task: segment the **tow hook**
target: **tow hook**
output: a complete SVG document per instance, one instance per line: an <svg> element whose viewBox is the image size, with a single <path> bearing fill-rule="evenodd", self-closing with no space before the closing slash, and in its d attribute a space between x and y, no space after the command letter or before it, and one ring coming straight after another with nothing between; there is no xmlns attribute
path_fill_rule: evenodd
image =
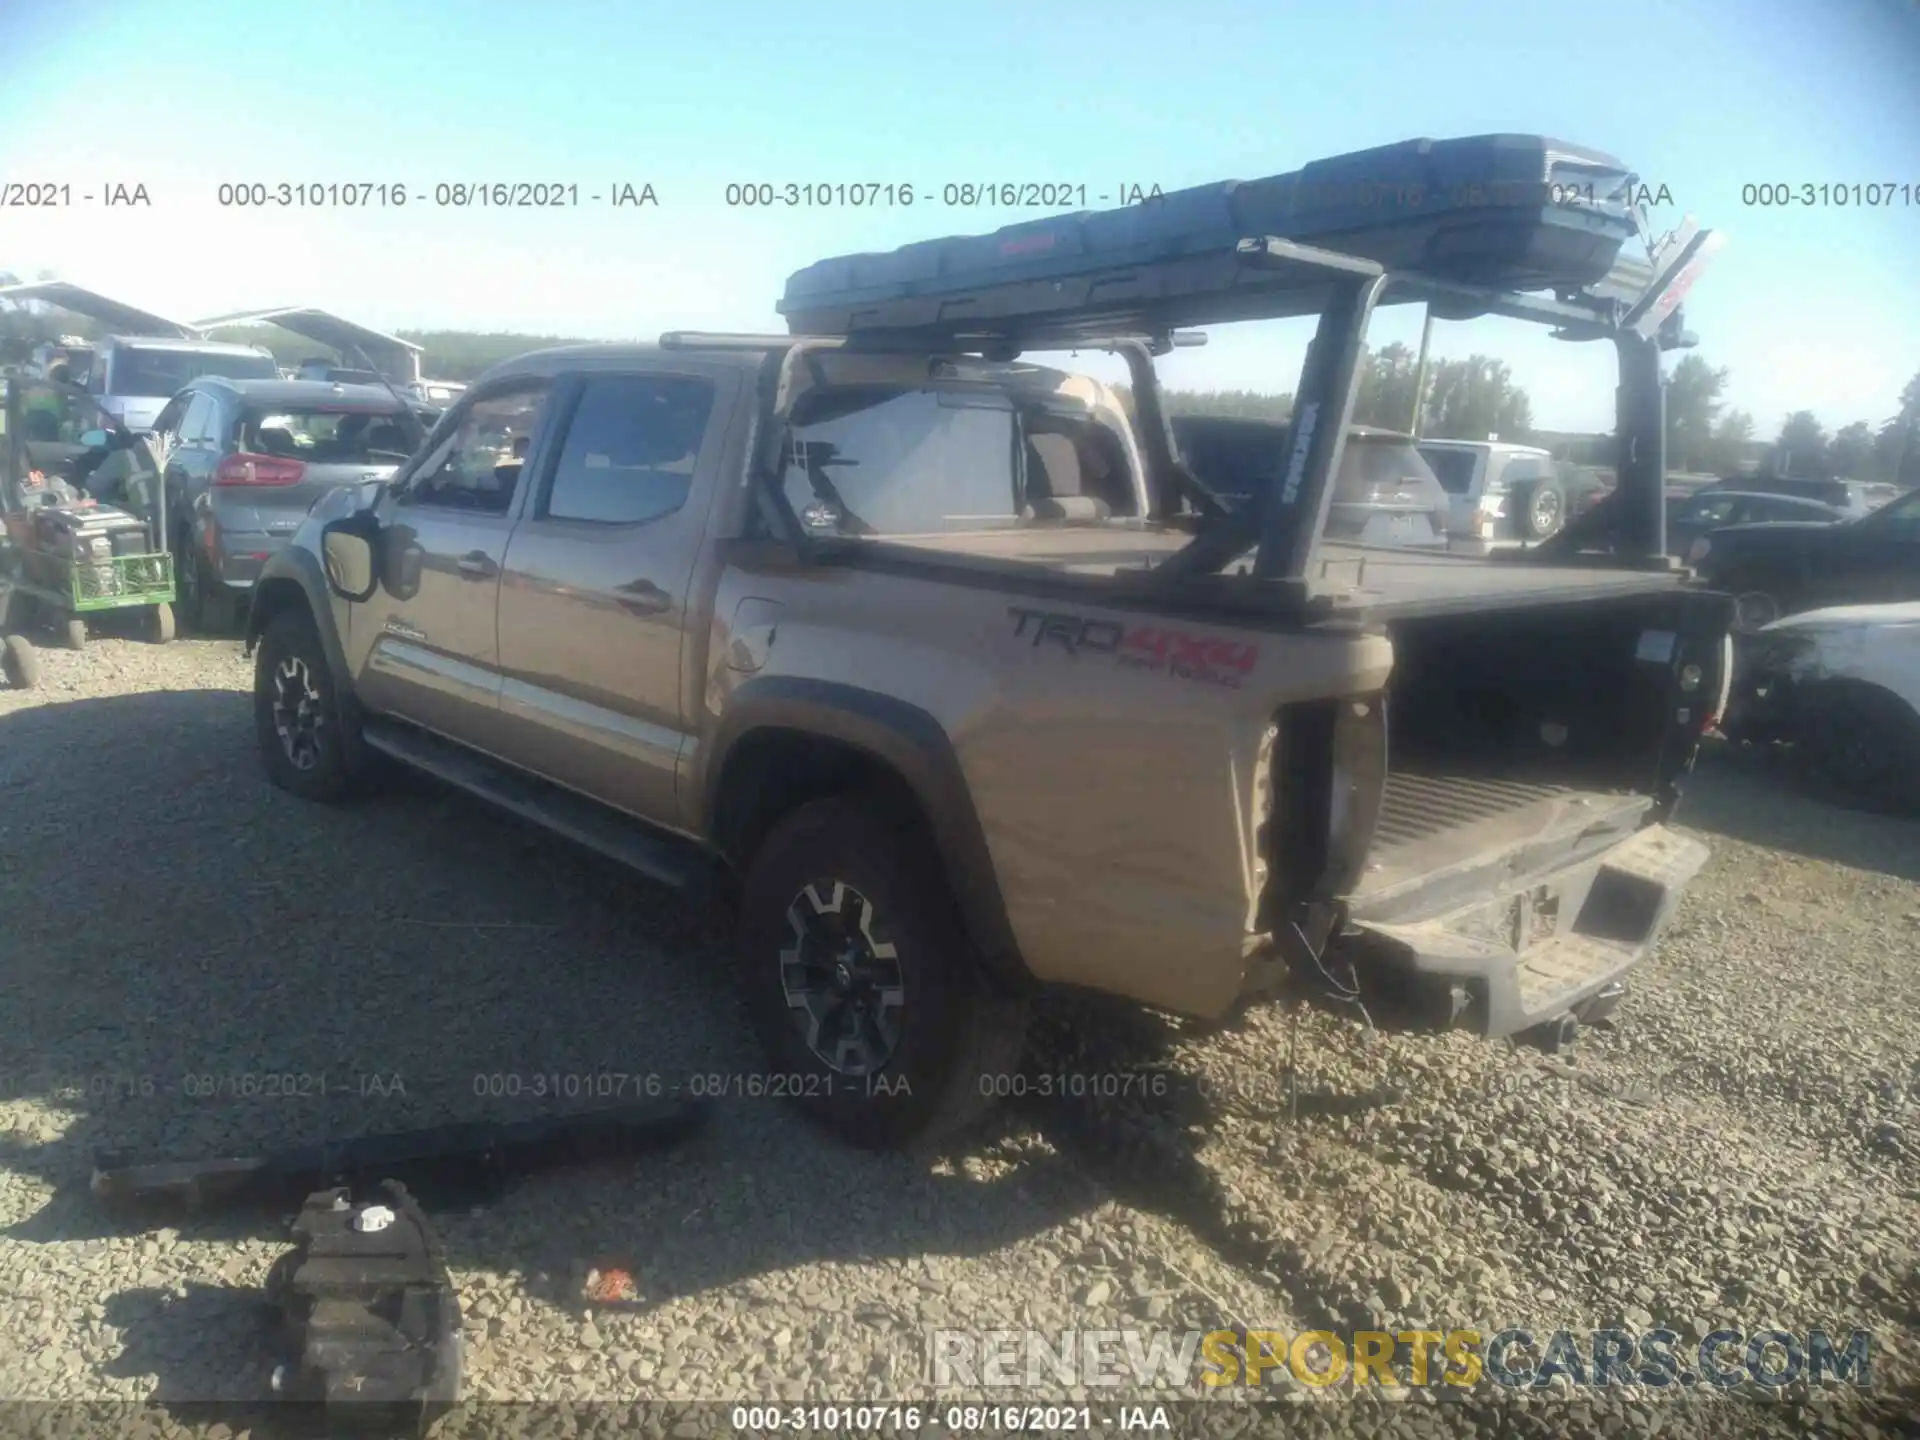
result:
<svg viewBox="0 0 1920 1440"><path fill-rule="evenodd" d="M1555 1020L1546 1022L1521 1033L1516 1039L1523 1043L1534 1046L1544 1053L1553 1054L1572 1047L1578 1033L1579 1023L1575 1016L1568 1014Z"/></svg>

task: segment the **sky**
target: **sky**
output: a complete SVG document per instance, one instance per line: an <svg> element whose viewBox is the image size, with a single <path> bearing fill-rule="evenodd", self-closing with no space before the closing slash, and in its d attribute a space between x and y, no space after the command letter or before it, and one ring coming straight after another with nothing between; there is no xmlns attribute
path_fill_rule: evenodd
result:
<svg viewBox="0 0 1920 1440"><path fill-rule="evenodd" d="M147 4L108 0L86 7L0 3L0 181L70 185L66 207L0 207L0 271L56 275L185 320L288 303L318 305L380 329L449 328L643 339L670 328L784 330L773 307L790 272L825 256L992 228L1047 213L940 204L948 182L1055 182L1100 194L1284 173L1314 159L1396 141L1503 131L1543 134L1615 154L1674 201L1651 217L1662 231L1691 214L1728 238L1687 304L1703 357L1730 372L1726 397L1770 437L1790 410L1810 409L1829 427L1890 419L1920 362L1920 0L1621 0L1613 4L1234 0L1051 6L982 0L949 9L899 3L507 3ZM1546 429L1610 429L1615 368L1610 346L1562 343L1519 321L1436 323L1434 355L1492 354L1508 362ZM1167 358L1167 383L1198 388L1293 390L1310 321L1216 327L1206 347ZM912 184L913 205L752 209L726 203L729 183ZM396 185L411 197L405 207L244 209L220 203L222 184ZM578 186L579 205L522 212L432 204L437 186L500 180ZM1894 203L1764 206L1752 185L1853 187L1886 186ZM1419 306L1382 311L1369 340L1418 344ZM652 184L658 205L619 209L587 197ZM113 185L144 186L149 205L104 206Z"/></svg>

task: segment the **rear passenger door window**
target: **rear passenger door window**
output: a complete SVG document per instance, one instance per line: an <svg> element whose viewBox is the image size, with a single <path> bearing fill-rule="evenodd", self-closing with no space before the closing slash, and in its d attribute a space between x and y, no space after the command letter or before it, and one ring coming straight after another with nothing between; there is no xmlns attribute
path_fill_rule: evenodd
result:
<svg viewBox="0 0 1920 1440"><path fill-rule="evenodd" d="M1707 498L1695 502L1690 518L1693 523L1701 525L1719 525L1732 522L1739 502L1733 497L1720 496Z"/></svg>
<svg viewBox="0 0 1920 1440"><path fill-rule="evenodd" d="M607 525L640 525L673 514L686 504L715 397L712 384L705 380L667 376L595 376L584 381L537 518Z"/></svg>
<svg viewBox="0 0 1920 1440"><path fill-rule="evenodd" d="M1476 468L1476 455L1472 452L1436 446L1418 448L1444 490L1450 495L1466 496L1471 492Z"/></svg>
<svg viewBox="0 0 1920 1440"><path fill-rule="evenodd" d="M1538 457L1528 456L1516 456L1507 459L1499 473L1497 484L1510 489L1517 486L1536 483L1540 481L1555 478L1550 462Z"/></svg>

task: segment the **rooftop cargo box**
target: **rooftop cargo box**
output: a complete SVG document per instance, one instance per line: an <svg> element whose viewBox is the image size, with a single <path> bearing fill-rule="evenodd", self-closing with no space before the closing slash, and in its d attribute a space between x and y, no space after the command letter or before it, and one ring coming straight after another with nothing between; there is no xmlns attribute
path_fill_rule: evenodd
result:
<svg viewBox="0 0 1920 1440"><path fill-rule="evenodd" d="M969 318L1074 309L1147 283L1125 272L1163 271L1157 294L1216 283L1242 240L1262 236L1302 242L1437 279L1507 291L1574 290L1603 280L1638 227L1632 196L1638 179L1612 156L1543 137L1499 134L1438 141L1421 139L1318 161L1292 174L1192 187L1109 211L1070 213L1004 227L990 234L929 240L894 250L825 259L791 275L778 309L796 335L963 325ZM1224 318L1202 306L1186 323ZM1052 300L1047 280L1074 277ZM1088 276L1112 276L1108 290Z"/></svg>

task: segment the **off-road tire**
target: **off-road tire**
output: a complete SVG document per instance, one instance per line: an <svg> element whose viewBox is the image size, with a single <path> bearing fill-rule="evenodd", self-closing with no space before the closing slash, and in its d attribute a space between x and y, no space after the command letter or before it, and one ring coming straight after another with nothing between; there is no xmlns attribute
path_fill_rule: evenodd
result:
<svg viewBox="0 0 1920 1440"><path fill-rule="evenodd" d="M784 819L762 840L741 885L735 950L744 999L779 1088L836 1135L862 1148L892 1150L929 1148L982 1118L1008 1090L1023 1057L1029 1012L1026 1002L997 993L972 952L937 855L918 824L877 802L838 797L807 804ZM793 1016L783 978L782 951L792 946L795 927L790 915L808 892L830 898L837 883L871 903L871 934L892 944L903 998L896 1048L868 1077L839 1073L812 1048Z"/></svg>
<svg viewBox="0 0 1920 1440"><path fill-rule="evenodd" d="M1529 542L1537 542L1550 537L1563 527L1567 518L1567 498L1564 488L1557 479L1546 479L1534 483L1516 497L1520 510L1517 520L1521 536Z"/></svg>
<svg viewBox="0 0 1920 1440"><path fill-rule="evenodd" d="M0 640L0 671L12 688L25 690L35 688L39 679L39 666L37 654L30 641L24 636L10 633Z"/></svg>
<svg viewBox="0 0 1920 1440"><path fill-rule="evenodd" d="M355 775L349 758L352 741L341 722L342 707L318 632L310 615L298 606L281 611L270 620L256 653L254 691L256 737L267 778L278 787L306 799L325 802L345 798L353 788ZM299 738L284 743L279 727L283 716ZM308 712L297 717L287 710L300 699L308 700ZM302 764L296 755L306 753L309 738L311 764ZM310 716L313 722L309 730L304 723ZM284 709L276 715L276 700Z"/></svg>
<svg viewBox="0 0 1920 1440"><path fill-rule="evenodd" d="M66 648L76 651L84 651L88 642L87 622L80 616L70 616L62 624L61 635Z"/></svg>

